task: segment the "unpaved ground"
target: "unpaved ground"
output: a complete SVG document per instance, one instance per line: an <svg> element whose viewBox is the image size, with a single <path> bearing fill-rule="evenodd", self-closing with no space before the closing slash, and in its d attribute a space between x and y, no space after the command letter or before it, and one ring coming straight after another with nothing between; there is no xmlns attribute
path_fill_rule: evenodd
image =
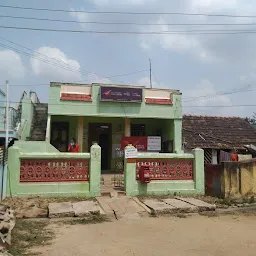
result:
<svg viewBox="0 0 256 256"><path fill-rule="evenodd" d="M256 250L256 216L239 216L233 215L213 217L201 216L196 215L185 218L170 217L148 218L137 220L105 222L100 224L86 225L59 225L55 227L56 238L51 245L39 248L33 251L41 252L45 256L95 256L99 255L110 256L131 255L135 256L148 255L167 256L171 255L184 256L222 256L226 255L239 256L244 255L251 256L255 256Z"/></svg>

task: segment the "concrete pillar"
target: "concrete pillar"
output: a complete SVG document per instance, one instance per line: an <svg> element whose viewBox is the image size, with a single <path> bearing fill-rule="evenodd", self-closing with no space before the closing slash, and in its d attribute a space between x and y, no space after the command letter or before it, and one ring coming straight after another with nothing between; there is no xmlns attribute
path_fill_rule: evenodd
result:
<svg viewBox="0 0 256 256"><path fill-rule="evenodd" d="M6 171L7 171L7 179L4 183L3 186L2 197L3 199L7 196L17 195L18 187L20 184L20 153L19 148L18 148L14 145L8 149L8 167Z"/></svg>
<svg viewBox="0 0 256 256"><path fill-rule="evenodd" d="M182 120L180 119L175 119L174 122L174 128L173 126L174 132L174 140L173 138L174 153L183 153L182 148Z"/></svg>
<svg viewBox="0 0 256 256"><path fill-rule="evenodd" d="M78 133L77 142L80 148L80 152L83 152L83 121L84 117L79 117L78 120Z"/></svg>
<svg viewBox="0 0 256 256"><path fill-rule="evenodd" d="M130 137L131 135L131 129L130 122L130 118L125 118L125 136Z"/></svg>
<svg viewBox="0 0 256 256"><path fill-rule="evenodd" d="M205 194L205 186L204 167L204 150L199 148L195 148L197 149L193 149L192 152L194 156L194 166L193 164L194 172L194 178L196 193L199 194Z"/></svg>
<svg viewBox="0 0 256 256"><path fill-rule="evenodd" d="M241 191L240 191L242 196L244 196L248 195L253 194L254 186L253 168L253 162L249 162L251 163L239 163L240 165L241 176L240 177Z"/></svg>
<svg viewBox="0 0 256 256"><path fill-rule="evenodd" d="M138 190L137 192L135 188L136 186L136 159L125 159L124 162L124 181L125 191L127 196L134 196L138 194ZM132 146L128 146L125 148L135 148Z"/></svg>
<svg viewBox="0 0 256 256"><path fill-rule="evenodd" d="M90 155L91 153L90 164L90 196L94 197L95 196L100 196L100 187L101 169L101 147L96 143L91 146Z"/></svg>
<svg viewBox="0 0 256 256"><path fill-rule="evenodd" d="M253 162L252 165L252 169L253 183L253 194L256 194L256 162Z"/></svg>
<svg viewBox="0 0 256 256"><path fill-rule="evenodd" d="M46 132L46 136L45 140L50 143L51 137L51 117L52 116L48 115L47 124Z"/></svg>

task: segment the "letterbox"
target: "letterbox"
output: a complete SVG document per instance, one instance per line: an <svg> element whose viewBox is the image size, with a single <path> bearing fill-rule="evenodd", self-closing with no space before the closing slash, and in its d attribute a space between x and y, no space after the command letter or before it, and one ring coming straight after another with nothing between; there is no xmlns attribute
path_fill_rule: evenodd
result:
<svg viewBox="0 0 256 256"><path fill-rule="evenodd" d="M141 183L145 184L150 183L150 173L149 166L142 165L140 168L139 173L139 178Z"/></svg>

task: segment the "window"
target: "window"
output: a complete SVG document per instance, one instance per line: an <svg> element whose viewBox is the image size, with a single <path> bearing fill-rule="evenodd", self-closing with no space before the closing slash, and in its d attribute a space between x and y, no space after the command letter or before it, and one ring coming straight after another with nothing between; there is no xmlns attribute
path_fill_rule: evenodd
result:
<svg viewBox="0 0 256 256"><path fill-rule="evenodd" d="M141 124L131 124L131 136L146 136L146 134L145 125Z"/></svg>

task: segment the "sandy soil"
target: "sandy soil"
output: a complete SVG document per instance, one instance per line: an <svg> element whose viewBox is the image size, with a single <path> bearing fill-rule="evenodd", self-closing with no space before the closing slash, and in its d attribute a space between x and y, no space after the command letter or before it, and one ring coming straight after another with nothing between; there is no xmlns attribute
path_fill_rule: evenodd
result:
<svg viewBox="0 0 256 256"><path fill-rule="evenodd" d="M151 218L144 218L140 220L130 221L117 221L98 224L87 225L59 226L55 229L57 236L52 245L36 249L45 256L87 256L91 255L95 256L99 255L112 256L130 255L137 256L145 255L150 256L154 255L161 256L173 255L178 256L222 256L226 255L239 256L243 255L250 256L255 256L256 250L256 216L233 216L228 216L211 217L201 216L195 216L184 218L171 217Z"/></svg>

